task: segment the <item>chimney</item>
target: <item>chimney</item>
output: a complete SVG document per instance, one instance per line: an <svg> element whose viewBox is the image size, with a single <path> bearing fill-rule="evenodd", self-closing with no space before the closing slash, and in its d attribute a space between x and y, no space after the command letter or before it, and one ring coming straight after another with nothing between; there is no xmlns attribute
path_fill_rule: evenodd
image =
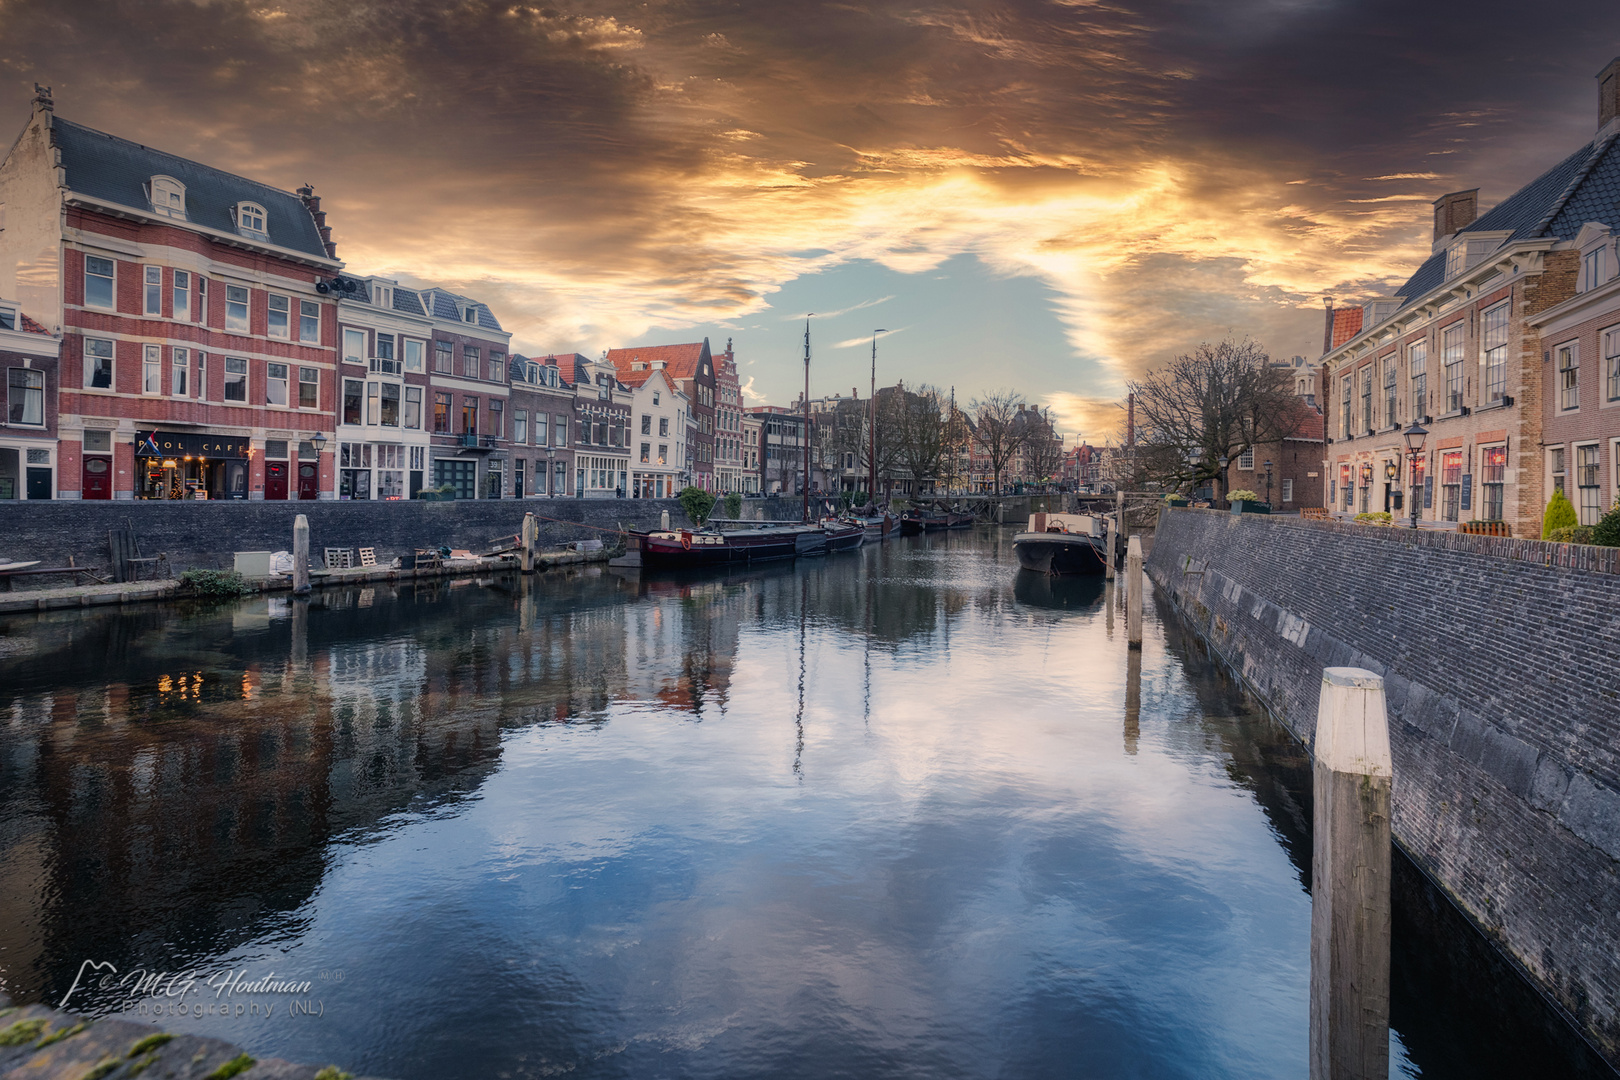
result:
<svg viewBox="0 0 1620 1080"><path fill-rule="evenodd" d="M1597 76L1599 87L1599 114L1598 125L1600 132L1620 115L1620 57L1615 57Z"/></svg>
<svg viewBox="0 0 1620 1080"><path fill-rule="evenodd" d="M852 387L852 399L858 399L858 387Z"/></svg>
<svg viewBox="0 0 1620 1080"><path fill-rule="evenodd" d="M35 90L35 95L32 101L36 111L54 112L54 104L51 87L36 83L34 84Z"/></svg>
<svg viewBox="0 0 1620 1080"><path fill-rule="evenodd" d="M1326 295L1324 302L1326 316L1324 333L1323 356L1332 349L1332 343L1334 320L1334 298Z"/></svg>
<svg viewBox="0 0 1620 1080"><path fill-rule="evenodd" d="M305 183L296 193L310 214L329 258L336 259L336 245L331 238L331 229L326 223L326 215L321 209L321 199L315 195L312 185Z"/></svg>
<svg viewBox="0 0 1620 1080"><path fill-rule="evenodd" d="M1477 188L1444 195L1434 202L1434 221L1433 240L1437 251L1440 244L1473 222L1477 216Z"/></svg>

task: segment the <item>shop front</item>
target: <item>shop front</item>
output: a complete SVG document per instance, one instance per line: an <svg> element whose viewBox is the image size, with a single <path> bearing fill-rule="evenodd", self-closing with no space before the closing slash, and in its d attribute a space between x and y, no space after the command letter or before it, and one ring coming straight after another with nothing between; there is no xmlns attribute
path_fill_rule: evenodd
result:
<svg viewBox="0 0 1620 1080"><path fill-rule="evenodd" d="M0 500L48 500L54 498L54 471L53 462L54 444L20 441L16 442L0 442Z"/></svg>
<svg viewBox="0 0 1620 1080"><path fill-rule="evenodd" d="M135 452L137 483L136 498L162 500L185 499L247 499L251 439L245 436L227 436L190 432L181 433L157 431L137 431Z"/></svg>

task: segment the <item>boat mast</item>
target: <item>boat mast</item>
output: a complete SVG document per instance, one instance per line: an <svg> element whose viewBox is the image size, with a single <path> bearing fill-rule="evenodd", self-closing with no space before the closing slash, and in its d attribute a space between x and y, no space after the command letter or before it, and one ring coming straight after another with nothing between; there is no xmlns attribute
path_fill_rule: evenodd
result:
<svg viewBox="0 0 1620 1080"><path fill-rule="evenodd" d="M875 371L876 335L887 331L880 329L873 332L871 369L871 385L869 399L869 472L868 502L875 511L876 499L875 429L876 421Z"/></svg>
<svg viewBox="0 0 1620 1080"><path fill-rule="evenodd" d="M809 447L810 429L809 372L811 355L809 314L807 315L804 339L804 368L805 374L803 408L803 417L804 423L803 442L804 473L802 483L803 501L802 520L806 522L810 521L808 512L810 477L810 451Z"/></svg>

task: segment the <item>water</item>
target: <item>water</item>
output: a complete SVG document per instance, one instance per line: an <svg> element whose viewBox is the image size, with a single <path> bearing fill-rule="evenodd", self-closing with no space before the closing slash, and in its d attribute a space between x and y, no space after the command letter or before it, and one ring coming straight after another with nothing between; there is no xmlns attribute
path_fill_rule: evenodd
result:
<svg viewBox="0 0 1620 1080"><path fill-rule="evenodd" d="M833 558L727 574L628 580L604 571L327 592L307 605L274 598L213 609L72 613L0 622L0 980L13 998L156 1017L167 1027L230 1038L254 1052L399 1078L745 1076L1302 1077L1307 1071L1309 789L1305 755L1150 606L1144 648L1133 656L1102 582L1020 577L1002 531L908 539ZM1399 867L1391 1076L1577 1075L1596 1063L1404 864ZM206 984L158 998L75 979L86 959L149 972L234 972L310 985L221 996Z"/></svg>

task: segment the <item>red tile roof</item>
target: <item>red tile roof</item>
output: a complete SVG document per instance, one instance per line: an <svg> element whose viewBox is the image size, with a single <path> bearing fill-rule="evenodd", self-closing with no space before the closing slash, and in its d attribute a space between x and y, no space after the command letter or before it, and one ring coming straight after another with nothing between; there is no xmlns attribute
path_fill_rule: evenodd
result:
<svg viewBox="0 0 1620 1080"><path fill-rule="evenodd" d="M1306 405L1301 402L1296 419L1293 433L1285 437L1294 440L1320 442L1325 442L1325 416L1320 408Z"/></svg>
<svg viewBox="0 0 1620 1080"><path fill-rule="evenodd" d="M634 388L642 385L650 375L655 362L664 361L666 376L670 381L697 377L699 362L705 350L706 342L685 344L647 346L609 350L606 359L616 367L620 381ZM639 362L647 365L642 370L632 370L632 365Z"/></svg>
<svg viewBox="0 0 1620 1080"><path fill-rule="evenodd" d="M1333 325L1330 349L1334 348L1355 336L1362 329L1364 310L1361 306L1334 310L1333 315Z"/></svg>
<svg viewBox="0 0 1620 1080"><path fill-rule="evenodd" d="M20 327L20 331L51 336L49 331L26 314L19 313Z"/></svg>

